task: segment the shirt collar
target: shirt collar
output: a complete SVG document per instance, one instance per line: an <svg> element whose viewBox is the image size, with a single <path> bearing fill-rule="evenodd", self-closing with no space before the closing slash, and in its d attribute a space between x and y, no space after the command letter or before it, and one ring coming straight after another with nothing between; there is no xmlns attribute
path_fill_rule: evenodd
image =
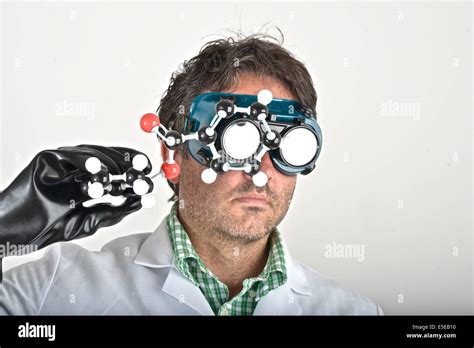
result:
<svg viewBox="0 0 474 348"><path fill-rule="evenodd" d="M177 203L174 203L167 218L167 225L175 257L175 261L179 269L184 270L189 262L195 261L203 272L211 276L213 276L212 272L207 268L195 250L186 232L177 215ZM267 279L270 274L274 272L282 272L286 281L287 274L283 244L281 234L276 228L271 234L269 254L267 262L262 272L258 277L259 279L263 280ZM193 281L197 282L194 278Z"/></svg>
<svg viewBox="0 0 474 348"><path fill-rule="evenodd" d="M178 268L183 272L189 262L196 262L202 271L212 276L212 274L202 261L195 250L186 232L177 215L177 202L172 207L170 212L166 218L168 230L175 258L175 262Z"/></svg>

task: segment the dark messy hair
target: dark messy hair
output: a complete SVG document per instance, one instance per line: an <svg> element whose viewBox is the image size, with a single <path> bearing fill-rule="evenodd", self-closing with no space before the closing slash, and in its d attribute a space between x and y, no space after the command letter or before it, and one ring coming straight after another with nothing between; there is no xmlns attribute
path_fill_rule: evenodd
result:
<svg viewBox="0 0 474 348"><path fill-rule="evenodd" d="M249 74L274 78L279 81L295 96L297 100L312 111L315 116L316 110L317 95L310 75L304 64L293 56L294 55L282 46L284 39L280 30L281 40L267 34L254 34L247 36L238 33L236 38L228 37L211 41L205 44L196 56L183 62L172 75L169 86L162 96L157 112L163 124L168 128L182 132L184 128L184 121L193 99L204 91L221 91L230 89L236 86L240 75ZM168 181L169 186L173 189L174 194L169 200L175 202L178 198L179 186Z"/></svg>

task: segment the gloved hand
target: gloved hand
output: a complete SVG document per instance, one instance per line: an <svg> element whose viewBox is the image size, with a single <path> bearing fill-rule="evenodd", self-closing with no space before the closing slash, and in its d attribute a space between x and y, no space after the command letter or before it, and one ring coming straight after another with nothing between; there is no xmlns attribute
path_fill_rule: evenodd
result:
<svg viewBox="0 0 474 348"><path fill-rule="evenodd" d="M62 147L56 150L45 150L36 155L32 161L8 187L0 193L0 245L5 245L8 241L10 245L36 245L38 249L55 242L62 241L67 241L92 235L100 228L116 224L129 214L142 208L141 197L135 194L130 187L119 193L115 189L113 194L122 194L127 198L121 206L114 206L104 203L87 208L83 207L82 203L90 198L80 190L80 183L87 179L89 175L85 168L85 161L91 157L96 157L107 167L111 174L124 174L132 165L132 160L135 155L143 153L129 148L117 147L108 147L92 145L81 145L72 147ZM148 159L148 166L142 171L146 174L151 173L151 165Z"/></svg>

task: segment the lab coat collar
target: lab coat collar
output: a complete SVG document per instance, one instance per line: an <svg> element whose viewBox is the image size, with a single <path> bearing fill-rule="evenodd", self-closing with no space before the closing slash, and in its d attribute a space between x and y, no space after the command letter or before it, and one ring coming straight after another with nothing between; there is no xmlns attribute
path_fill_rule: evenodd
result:
<svg viewBox="0 0 474 348"><path fill-rule="evenodd" d="M135 263L141 265L154 268L170 267L174 265L174 254L170 238L168 233L167 226L166 217L165 217L154 232L146 239L140 248L134 260Z"/></svg>
<svg viewBox="0 0 474 348"><path fill-rule="evenodd" d="M199 289L174 266L174 254L167 226L166 218L165 217L157 228L144 242L140 248L134 260L135 264L155 268L171 267L162 290L178 299L181 303L185 303L200 313L206 315L213 315L213 311ZM286 266L287 264L287 282L278 288L273 290L261 299L257 305L254 315L271 314L300 314L302 310L297 301L294 292L306 296L311 295L309 284L303 269L290 255L287 246L283 244Z"/></svg>
<svg viewBox="0 0 474 348"><path fill-rule="evenodd" d="M163 284L162 291L174 297L180 303L187 305L201 315L214 315L212 309L204 296L198 287L197 287L178 270L174 264L174 252L168 232L166 219L165 217L157 228L144 242L140 248L134 260L135 264L153 268L170 268L169 272Z"/></svg>

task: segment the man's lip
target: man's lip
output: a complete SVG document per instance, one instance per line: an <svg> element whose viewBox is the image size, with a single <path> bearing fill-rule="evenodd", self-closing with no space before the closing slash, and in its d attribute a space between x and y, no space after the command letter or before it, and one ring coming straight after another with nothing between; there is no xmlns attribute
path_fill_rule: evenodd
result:
<svg viewBox="0 0 474 348"><path fill-rule="evenodd" d="M266 205L269 203L265 196L259 195L244 195L235 198L233 199L240 202L245 203L253 204Z"/></svg>

